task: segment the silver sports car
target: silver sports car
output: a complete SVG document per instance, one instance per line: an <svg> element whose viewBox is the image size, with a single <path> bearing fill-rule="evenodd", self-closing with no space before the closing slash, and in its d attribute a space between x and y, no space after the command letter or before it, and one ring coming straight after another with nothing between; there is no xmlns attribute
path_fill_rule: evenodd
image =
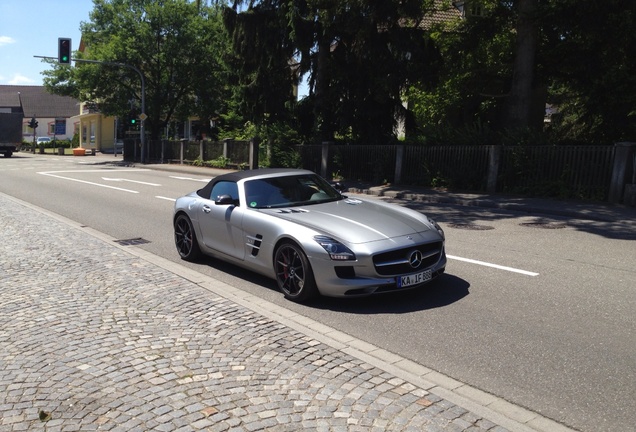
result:
<svg viewBox="0 0 636 432"><path fill-rule="evenodd" d="M356 296L414 288L430 281L444 272L446 263L444 232L436 223L419 212L377 200L347 197L321 177L311 171L291 169L261 169L229 173L214 178L203 188L180 198L175 202L173 223L176 248L183 260L195 261L205 254L236 264L275 279L286 298L299 302L307 301L318 294L337 297Z"/></svg>

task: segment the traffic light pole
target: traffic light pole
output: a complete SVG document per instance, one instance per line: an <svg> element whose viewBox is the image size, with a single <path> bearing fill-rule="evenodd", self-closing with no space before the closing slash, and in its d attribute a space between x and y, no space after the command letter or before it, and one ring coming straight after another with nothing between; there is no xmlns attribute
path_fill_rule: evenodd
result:
<svg viewBox="0 0 636 432"><path fill-rule="evenodd" d="M125 67L129 68L137 72L141 80L141 113L145 115L145 79L142 73L139 69L134 66L122 63L112 62L99 61L95 60L77 59L72 59L73 61L87 63L102 64L114 66ZM141 164L146 163L146 156L147 150L145 140L145 127L144 125L145 121L142 114L141 119L140 126L141 154Z"/></svg>
<svg viewBox="0 0 636 432"><path fill-rule="evenodd" d="M33 136L32 153L35 154L36 139L38 123L34 115L30 121L29 121L28 125L33 131Z"/></svg>
<svg viewBox="0 0 636 432"><path fill-rule="evenodd" d="M122 63L93 60L70 58L71 61L87 63L101 64L129 68L137 72L141 80L141 113L140 117L141 123L140 123L141 157L141 164L146 163L146 156L147 150L145 140L145 125L144 127L145 119L145 79L141 71L134 66ZM54 59L57 59L53 57L38 56L33 56L37 58Z"/></svg>

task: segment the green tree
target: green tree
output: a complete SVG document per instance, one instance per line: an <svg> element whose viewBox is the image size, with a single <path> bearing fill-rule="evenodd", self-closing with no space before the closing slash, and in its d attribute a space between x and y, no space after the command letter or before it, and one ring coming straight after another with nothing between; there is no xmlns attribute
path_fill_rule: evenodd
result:
<svg viewBox="0 0 636 432"><path fill-rule="evenodd" d="M427 90L414 85L409 91L408 99L416 116L416 120L428 138L438 135L437 131L442 130L442 134L462 128L473 129L476 124L482 131L506 129L505 124L513 122L519 125L529 125L528 110L529 102L528 95L539 78L536 72L536 64L531 60L535 54L534 48L530 46L531 52L516 56L515 43L520 47L524 41L515 28L520 20L512 3L498 0L483 0L478 2L467 2L463 11L464 16L435 24L431 30L432 38L440 49L442 60L438 85ZM516 78L523 78L522 82L512 82L516 70ZM437 6L444 8L450 7L447 2ZM515 57L519 63L515 66Z"/></svg>
<svg viewBox="0 0 636 432"><path fill-rule="evenodd" d="M213 117L222 109L223 93L228 87L224 85L221 59L227 44L218 7L201 6L184 0L94 0L94 8L90 15L90 21L81 23L82 41L86 48L84 52L75 53L75 57L130 65L138 68L145 77L146 123L151 138L156 138L175 115L185 116L198 114L204 120ZM105 115L124 115L130 108L130 101L140 107L141 83L138 75L132 70L109 65L77 62L73 68L55 65L53 69L45 72L44 84L52 92L76 97L83 101L96 101Z"/></svg>
<svg viewBox="0 0 636 432"><path fill-rule="evenodd" d="M232 39L232 50L227 53L226 61L232 71L229 82L234 86L233 93L235 105L246 119L257 125L288 118L294 98L293 88L297 81L292 63L295 51L290 38L290 27L286 25L285 14L281 11L285 4L274 1L272 5L265 1L240 13L234 8L226 8L224 12L224 23Z"/></svg>
<svg viewBox="0 0 636 432"><path fill-rule="evenodd" d="M561 113L554 118L551 128L561 139L605 144L636 139L636 36L636 3L617 0L588 0L584 1L560 0L548 4L545 10L543 32L546 48L544 52L546 69L550 77L550 91L548 101Z"/></svg>
<svg viewBox="0 0 636 432"><path fill-rule="evenodd" d="M635 27L636 3L616 0L550 0L476 0L466 3L465 19L440 24L433 29L432 36L440 50L443 58L439 84L430 90L415 86L410 87L408 101L428 140L451 141L459 137L443 137L449 130L467 136L477 129L482 131L482 139L492 143L524 135L534 141L544 130L544 118L546 101L558 111L547 131L552 140L611 144L619 140L633 140L635 135L636 77L632 72L636 64L636 36L631 29Z"/></svg>
<svg viewBox="0 0 636 432"><path fill-rule="evenodd" d="M240 73L246 103L256 109L249 115L283 113L283 105L289 104L290 88L305 74L309 75L310 96L302 108L305 130L316 142L338 138L371 144L384 143L394 138L393 130L398 118L407 116L402 104L402 95L408 83L428 81L432 73L436 53L420 24L432 1L413 0L380 2L369 0L297 0L290 2L271 0L242 2L237 0L232 6L232 12L226 14L226 23L233 36L236 68Z"/></svg>

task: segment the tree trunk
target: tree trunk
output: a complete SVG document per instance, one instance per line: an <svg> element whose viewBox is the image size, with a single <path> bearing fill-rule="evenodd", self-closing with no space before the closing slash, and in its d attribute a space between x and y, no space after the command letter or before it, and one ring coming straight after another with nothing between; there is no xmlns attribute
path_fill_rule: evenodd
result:
<svg viewBox="0 0 636 432"><path fill-rule="evenodd" d="M517 0L518 19L516 28L517 32L516 42L515 57L513 68L513 73L507 111L506 126L510 128L532 127L531 116L533 101L533 91L535 76L535 62L538 43L537 4L539 0Z"/></svg>
<svg viewBox="0 0 636 432"><path fill-rule="evenodd" d="M315 135L319 141L332 141L333 137L332 116L328 105L329 89L329 74L327 70L328 66L330 51L330 41L323 31L318 42L318 50L316 60L316 86L314 112L314 125Z"/></svg>

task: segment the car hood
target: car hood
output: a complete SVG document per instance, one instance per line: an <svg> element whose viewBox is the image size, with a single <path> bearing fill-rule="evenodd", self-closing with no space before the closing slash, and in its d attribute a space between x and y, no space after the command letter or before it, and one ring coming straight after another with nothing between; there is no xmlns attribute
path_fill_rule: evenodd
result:
<svg viewBox="0 0 636 432"><path fill-rule="evenodd" d="M340 240L352 243L364 243L431 231L438 235L436 231L423 222L427 218L422 215L414 215L412 211L398 206L388 206L383 203L376 203L371 201L347 198L343 200L328 203L286 208L268 209L262 211L288 221L312 228L317 231L331 235Z"/></svg>

